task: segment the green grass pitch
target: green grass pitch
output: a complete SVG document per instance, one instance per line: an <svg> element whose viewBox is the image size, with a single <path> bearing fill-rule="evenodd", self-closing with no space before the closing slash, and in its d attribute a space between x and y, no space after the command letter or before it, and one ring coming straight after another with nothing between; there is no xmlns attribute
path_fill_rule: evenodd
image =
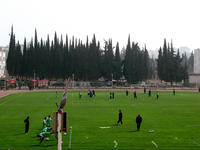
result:
<svg viewBox="0 0 200 150"><path fill-rule="evenodd" d="M115 91L115 100L109 100L109 91L96 91L96 97L90 99L87 95L87 91L82 92L82 99L78 99L78 92L69 92L68 95L67 105L63 110L68 112L68 128L72 125L72 150L93 150L97 149L108 150L116 149L129 150L134 150L138 149L143 150L156 150L154 149L165 150L200 150L200 93L176 92L176 96L173 96L172 92L160 92L158 102L156 99L154 91L151 98L141 93L137 94L137 100L133 100L133 93L129 93L128 97L125 96L125 91ZM53 150L57 149L57 143L54 136L50 136L49 141L45 141L39 146L39 138L35 136L41 131L42 123L42 119L56 110L55 102L59 103L62 96L62 92L59 92L59 96L56 100L56 92L36 92L34 93L23 93L10 95L1 99L0 100L0 150ZM136 132L136 126L135 119L138 114L142 115L143 121L141 127L141 131ZM30 117L30 127L29 134L24 134L24 119L29 115ZM123 113L123 125L115 126L118 119L118 112L120 108ZM69 139L69 132L67 135L63 135L63 149L68 149ZM114 147L114 140L118 143L117 147ZM154 129L154 133L149 133L147 132ZM102 129L98 127L111 127ZM153 143L157 144L157 148Z"/></svg>

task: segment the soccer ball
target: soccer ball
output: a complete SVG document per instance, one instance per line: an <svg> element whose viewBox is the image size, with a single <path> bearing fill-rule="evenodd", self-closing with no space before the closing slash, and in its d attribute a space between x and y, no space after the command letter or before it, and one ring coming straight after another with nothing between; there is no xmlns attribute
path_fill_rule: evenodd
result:
<svg viewBox="0 0 200 150"><path fill-rule="evenodd" d="M64 134L65 135L67 135L66 131Z"/></svg>

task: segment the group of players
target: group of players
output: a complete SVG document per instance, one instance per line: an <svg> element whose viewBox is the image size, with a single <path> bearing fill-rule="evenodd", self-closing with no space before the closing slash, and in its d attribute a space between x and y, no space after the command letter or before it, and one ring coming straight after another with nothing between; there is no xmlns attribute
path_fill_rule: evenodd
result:
<svg viewBox="0 0 200 150"><path fill-rule="evenodd" d="M52 121L52 119L50 115L49 116L44 118L42 125L42 130L38 135L39 138L40 136L40 145L44 139L48 140L48 137L54 132L51 131L52 129L51 125ZM56 137L57 139L57 136Z"/></svg>
<svg viewBox="0 0 200 150"><path fill-rule="evenodd" d="M88 90L88 93L87 94L89 98L92 98L94 96L96 96L95 92L96 94L95 90ZM115 98L115 94L114 90L109 93L109 98L110 100ZM137 99L137 94L136 89L133 93L133 98L136 99ZM151 89L149 89L148 92L148 96L151 97L152 93ZM159 97L159 93L157 90L156 92L156 97L157 101ZM82 95L80 91L79 93L79 99L83 98L82 97ZM146 94L147 90L145 86L144 89L144 94ZM126 91L126 96L130 95L129 94L129 92L127 89ZM173 89L173 93L175 96L175 89ZM57 91L56 93L56 98L57 96Z"/></svg>
<svg viewBox="0 0 200 150"><path fill-rule="evenodd" d="M52 121L52 119L50 115L47 117L45 117L42 123L42 131L36 136L40 137L40 145L44 139L48 140L48 138L53 132L51 131L52 129L51 125ZM29 116L24 120L25 126L25 134L28 134L29 130ZM57 135L55 135L56 137L57 140Z"/></svg>
<svg viewBox="0 0 200 150"><path fill-rule="evenodd" d="M88 93L88 95L91 99L93 96L97 96L95 94L95 90L91 90L93 91L89 90Z"/></svg>
<svg viewBox="0 0 200 150"><path fill-rule="evenodd" d="M134 99L137 99L137 94L136 89L133 93ZM149 97L151 97L151 93L152 93L151 89L149 89L148 94ZM129 92L130 91L126 90L126 96L128 96ZM146 94L146 88L144 86L144 94ZM156 93L157 100L159 96L158 95L158 90Z"/></svg>
<svg viewBox="0 0 200 150"><path fill-rule="evenodd" d="M136 89L133 93L134 99L137 99L137 96ZM156 98L158 101L159 97L159 93L156 89ZM148 94L148 95L150 98L152 93L151 89L149 89ZM127 89L126 91L126 95L127 97L129 92ZM146 94L146 89L144 86L144 94ZM173 94L175 97L175 89L173 89Z"/></svg>

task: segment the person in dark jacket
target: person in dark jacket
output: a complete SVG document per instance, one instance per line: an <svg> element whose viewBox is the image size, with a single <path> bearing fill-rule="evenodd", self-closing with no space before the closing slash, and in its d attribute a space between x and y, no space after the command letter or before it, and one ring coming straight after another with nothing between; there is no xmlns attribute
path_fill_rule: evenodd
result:
<svg viewBox="0 0 200 150"><path fill-rule="evenodd" d="M24 120L25 126L25 133L28 134L29 128L29 116Z"/></svg>
<svg viewBox="0 0 200 150"><path fill-rule="evenodd" d="M82 95L80 91L79 93L79 99L83 98L82 97Z"/></svg>
<svg viewBox="0 0 200 150"><path fill-rule="evenodd" d="M139 114L136 118L137 127L137 131L141 130L140 129L140 127L142 122L142 118Z"/></svg>
<svg viewBox="0 0 200 150"><path fill-rule="evenodd" d="M137 99L137 95L135 90L134 93L134 99Z"/></svg>
<svg viewBox="0 0 200 150"><path fill-rule="evenodd" d="M92 91L93 96L97 96L95 94L95 90Z"/></svg>
<svg viewBox="0 0 200 150"><path fill-rule="evenodd" d="M146 87L144 87L144 94L146 94Z"/></svg>
<svg viewBox="0 0 200 150"><path fill-rule="evenodd" d="M88 95L91 99L93 95L92 96L92 91L90 90L88 91Z"/></svg>
<svg viewBox="0 0 200 150"><path fill-rule="evenodd" d="M148 93L150 94L148 94L150 98L151 96L151 90L150 88Z"/></svg>
<svg viewBox="0 0 200 150"><path fill-rule="evenodd" d="M119 110L119 118L117 122L117 126L119 123L123 124L122 119L122 112L123 111Z"/></svg>
<svg viewBox="0 0 200 150"><path fill-rule="evenodd" d="M126 96L128 96L128 90L126 90Z"/></svg>
<svg viewBox="0 0 200 150"><path fill-rule="evenodd" d="M159 94L157 90L156 94L156 98L158 101L159 97Z"/></svg>
<svg viewBox="0 0 200 150"><path fill-rule="evenodd" d="M173 94L175 97L175 89L173 89Z"/></svg>
<svg viewBox="0 0 200 150"><path fill-rule="evenodd" d="M114 100L114 94L115 96L114 91L114 89L112 93L112 97Z"/></svg>
<svg viewBox="0 0 200 150"><path fill-rule="evenodd" d="M110 101L112 98L112 92L110 92Z"/></svg>

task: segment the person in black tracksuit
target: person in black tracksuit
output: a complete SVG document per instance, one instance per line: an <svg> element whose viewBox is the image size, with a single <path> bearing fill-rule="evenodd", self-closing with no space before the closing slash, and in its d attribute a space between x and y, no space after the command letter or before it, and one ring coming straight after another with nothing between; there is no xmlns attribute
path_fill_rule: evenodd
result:
<svg viewBox="0 0 200 150"><path fill-rule="evenodd" d="M157 90L156 94L156 98L158 101L159 97L159 94Z"/></svg>
<svg viewBox="0 0 200 150"><path fill-rule="evenodd" d="M173 94L175 97L175 89L173 89Z"/></svg>
<svg viewBox="0 0 200 150"><path fill-rule="evenodd" d="M114 90L112 93L112 97L114 100Z"/></svg>
<svg viewBox="0 0 200 150"><path fill-rule="evenodd" d="M95 94L95 90L92 91L93 96L97 96Z"/></svg>
<svg viewBox="0 0 200 150"><path fill-rule="evenodd" d="M149 97L151 97L151 89L149 89L149 93L148 91L149 94Z"/></svg>
<svg viewBox="0 0 200 150"><path fill-rule="evenodd" d="M126 90L126 96L128 96L128 90Z"/></svg>
<svg viewBox="0 0 200 150"><path fill-rule="evenodd" d="M142 122L142 118L139 114L136 118L137 127L137 131L141 130L140 129L140 127Z"/></svg>
<svg viewBox="0 0 200 150"><path fill-rule="evenodd" d="M144 87L144 94L146 94L146 87Z"/></svg>
<svg viewBox="0 0 200 150"><path fill-rule="evenodd" d="M29 130L29 116L24 120L25 126L25 133L27 134Z"/></svg>
<svg viewBox="0 0 200 150"><path fill-rule="evenodd" d="M119 110L119 118L117 122L117 126L119 123L123 124L122 119L122 112L123 111Z"/></svg>
<svg viewBox="0 0 200 150"><path fill-rule="evenodd" d="M134 93L134 99L137 99L137 95L135 90Z"/></svg>

